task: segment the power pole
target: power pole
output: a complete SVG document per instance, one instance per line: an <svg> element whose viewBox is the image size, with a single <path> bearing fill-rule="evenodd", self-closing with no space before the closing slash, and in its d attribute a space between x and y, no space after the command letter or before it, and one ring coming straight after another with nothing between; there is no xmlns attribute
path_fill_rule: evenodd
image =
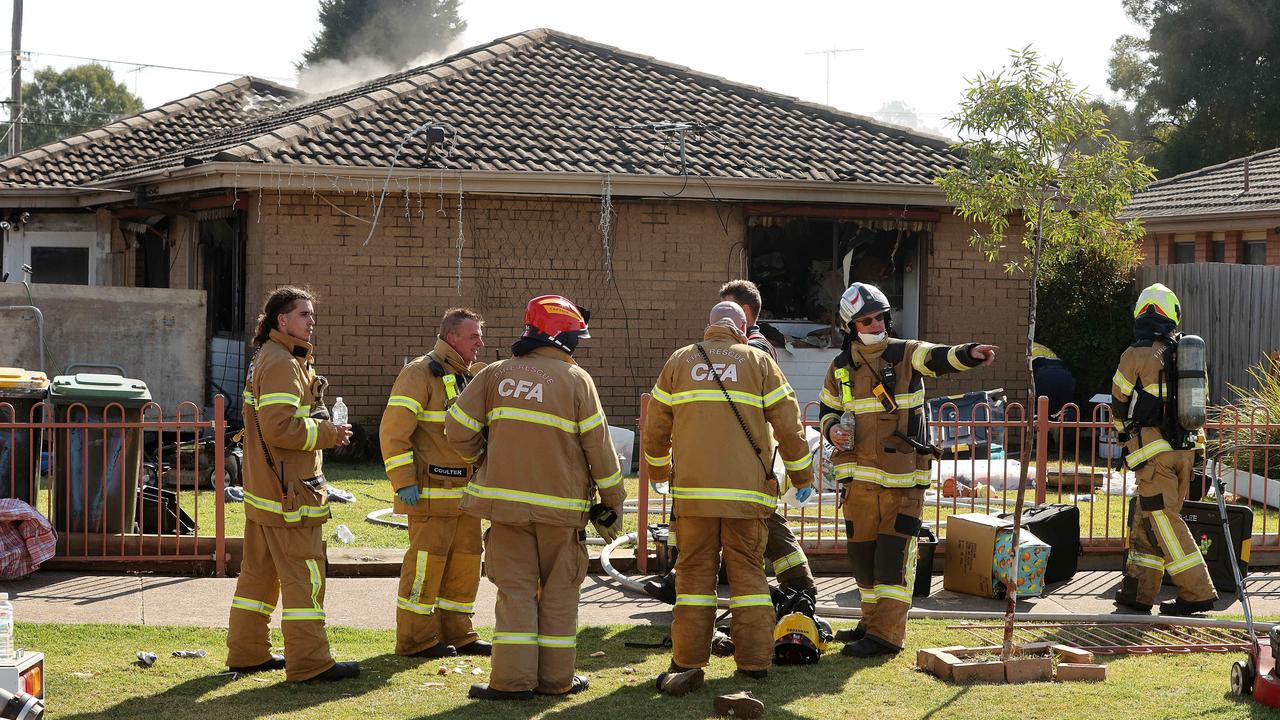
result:
<svg viewBox="0 0 1280 720"><path fill-rule="evenodd" d="M10 118L11 122L9 152L10 156L18 154L22 147L21 116L22 110L21 44L23 0L13 0L13 9L11 47L11 89Z"/></svg>
<svg viewBox="0 0 1280 720"><path fill-rule="evenodd" d="M850 49L834 49L822 51L817 51L805 53L807 55L814 55L821 54L826 56L826 88L824 104L830 105L829 97L830 83L830 62L832 55L851 52L860 51L864 48L852 48Z"/></svg>

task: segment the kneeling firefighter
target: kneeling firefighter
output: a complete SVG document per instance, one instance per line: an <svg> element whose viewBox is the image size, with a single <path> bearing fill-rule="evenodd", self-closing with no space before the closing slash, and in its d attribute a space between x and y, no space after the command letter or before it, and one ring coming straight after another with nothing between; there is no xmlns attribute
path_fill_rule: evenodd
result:
<svg viewBox="0 0 1280 720"><path fill-rule="evenodd" d="M927 444L923 378L968 370L994 362L997 346L974 343L946 346L889 337L890 305L884 293L874 285L854 282L843 294L839 307L841 327L845 334L842 350L829 367L820 396L822 433L836 448L832 461L843 499L848 554L860 593L863 618L855 629L838 632L835 639L846 643L841 654L858 657L897 653L902 649L914 582L917 537L920 530L925 490L931 482L930 462L938 451Z"/></svg>
<svg viewBox="0 0 1280 720"><path fill-rule="evenodd" d="M1133 516L1123 582L1114 599L1117 605L1147 613L1152 608L1166 570L1178 588L1177 599L1160 604L1161 614L1184 615L1212 610L1217 598L1206 564L1180 512L1190 484L1196 451L1204 449L1203 430L1207 384L1204 345L1200 338L1176 332L1182 310L1175 294L1162 284L1153 284L1142 291L1135 308L1135 342L1123 352L1112 385L1113 420L1126 449L1125 464L1134 471L1138 481L1137 509Z"/></svg>

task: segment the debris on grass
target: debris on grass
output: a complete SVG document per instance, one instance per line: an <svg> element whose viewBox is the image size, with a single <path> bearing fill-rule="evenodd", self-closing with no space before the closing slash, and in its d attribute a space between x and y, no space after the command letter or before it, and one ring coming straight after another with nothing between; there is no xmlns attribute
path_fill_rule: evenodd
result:
<svg viewBox="0 0 1280 720"><path fill-rule="evenodd" d="M207 656L206 650L202 649L198 649L196 650L176 650L172 652L172 656L176 658L203 658Z"/></svg>
<svg viewBox="0 0 1280 720"><path fill-rule="evenodd" d="M592 653L591 653L590 657L597 658L606 656L604 651L596 651Z"/></svg>
<svg viewBox="0 0 1280 720"><path fill-rule="evenodd" d="M148 651L138 651L136 654L137 660L137 664L143 667L149 667L153 666L157 659L156 653Z"/></svg>

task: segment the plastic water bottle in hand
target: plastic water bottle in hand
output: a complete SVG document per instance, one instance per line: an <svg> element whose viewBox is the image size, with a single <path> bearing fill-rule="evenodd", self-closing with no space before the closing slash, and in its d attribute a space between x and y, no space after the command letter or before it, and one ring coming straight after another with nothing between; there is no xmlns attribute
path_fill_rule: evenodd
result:
<svg viewBox="0 0 1280 720"><path fill-rule="evenodd" d="M332 409L331 416L331 422L336 425L348 425L348 409L344 402L342 397L337 397Z"/></svg>
<svg viewBox="0 0 1280 720"><path fill-rule="evenodd" d="M660 495L668 495L670 491L670 487L669 482L665 481L653 484L653 490Z"/></svg>
<svg viewBox="0 0 1280 720"><path fill-rule="evenodd" d="M346 524L338 524L335 529L335 533L338 539L344 544L349 544L353 542L355 538L354 535Z"/></svg>
<svg viewBox="0 0 1280 720"><path fill-rule="evenodd" d="M847 410L842 413L839 422L840 427L847 433L849 438L847 442L840 444L841 450L848 450L852 448L854 443L854 438L856 417L854 412Z"/></svg>
<svg viewBox="0 0 1280 720"><path fill-rule="evenodd" d="M14 646L14 611L12 603L8 600L8 593L0 593L0 661L13 660L15 651Z"/></svg>

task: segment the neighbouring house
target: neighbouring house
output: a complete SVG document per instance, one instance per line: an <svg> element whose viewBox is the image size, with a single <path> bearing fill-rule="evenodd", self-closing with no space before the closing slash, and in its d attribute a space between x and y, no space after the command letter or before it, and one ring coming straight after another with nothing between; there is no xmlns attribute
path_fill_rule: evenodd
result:
<svg viewBox="0 0 1280 720"><path fill-rule="evenodd" d="M1280 265L1280 148L1174 176L1154 183L1133 198L1123 215L1142 219L1147 233L1143 242L1144 265L1165 265L1207 262L1258 265Z"/></svg>
<svg viewBox="0 0 1280 720"><path fill-rule="evenodd" d="M1 258L12 283L29 263L34 282L196 289L207 292L207 340L208 392L238 396L246 363L243 350L265 292L284 283L308 285L320 294L316 335L320 368L357 419L376 422L401 364L431 347L440 315L449 305L473 305L488 318L485 361L503 357L520 330L524 303L535 294L562 293L592 310L592 335L577 357L594 376L613 424L634 423L638 401L673 348L698 339L720 283L744 275L762 286L766 319L792 337L780 358L804 402L813 400L831 350L833 313L840 292L851 279L875 282L888 291L899 333L945 343L981 339L1007 349L995 367L966 377L937 381L930 393L1005 386L1015 398L1025 386L1025 280L1009 276L968 245L970 226L955 216L932 178L960 161L943 140L546 29L514 35L316 99L248 77L0 162L0 213L10 221Z"/></svg>

